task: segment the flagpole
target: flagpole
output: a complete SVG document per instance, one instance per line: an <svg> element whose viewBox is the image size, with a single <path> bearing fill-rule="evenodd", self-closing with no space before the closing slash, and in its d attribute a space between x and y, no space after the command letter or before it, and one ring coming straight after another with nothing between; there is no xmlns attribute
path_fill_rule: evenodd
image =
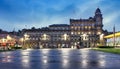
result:
<svg viewBox="0 0 120 69"><path fill-rule="evenodd" d="M114 24L113 31L113 36L114 34L113 39L113 46L115 46L115 26Z"/></svg>

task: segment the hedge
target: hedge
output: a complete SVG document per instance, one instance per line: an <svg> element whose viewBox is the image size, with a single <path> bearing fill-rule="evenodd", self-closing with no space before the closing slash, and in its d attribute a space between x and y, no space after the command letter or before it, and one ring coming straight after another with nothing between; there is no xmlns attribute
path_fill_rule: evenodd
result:
<svg viewBox="0 0 120 69"><path fill-rule="evenodd" d="M98 48L114 48L114 46L98 46Z"/></svg>

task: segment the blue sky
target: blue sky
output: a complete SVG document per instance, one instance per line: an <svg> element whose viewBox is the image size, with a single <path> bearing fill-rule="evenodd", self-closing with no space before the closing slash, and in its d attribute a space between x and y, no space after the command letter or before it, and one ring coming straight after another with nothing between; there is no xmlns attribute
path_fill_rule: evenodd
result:
<svg viewBox="0 0 120 69"><path fill-rule="evenodd" d="M103 15L104 20L103 18L104 29L107 29L108 31L112 31L112 29L115 23L116 29L116 31L120 31L120 7L120 0L0 0L0 28L4 30L11 31L15 28L16 32L19 29L35 27L38 28L45 27L52 24L69 24L69 19L72 18L77 19L84 18L86 19L92 16L94 16L95 11L98 6L100 8Z"/></svg>

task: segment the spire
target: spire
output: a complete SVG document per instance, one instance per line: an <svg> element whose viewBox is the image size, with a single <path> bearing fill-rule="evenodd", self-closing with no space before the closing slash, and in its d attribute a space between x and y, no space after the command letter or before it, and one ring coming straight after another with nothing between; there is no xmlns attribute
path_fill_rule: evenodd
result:
<svg viewBox="0 0 120 69"><path fill-rule="evenodd" d="M101 12L99 8L97 8L95 12L95 14L101 14Z"/></svg>

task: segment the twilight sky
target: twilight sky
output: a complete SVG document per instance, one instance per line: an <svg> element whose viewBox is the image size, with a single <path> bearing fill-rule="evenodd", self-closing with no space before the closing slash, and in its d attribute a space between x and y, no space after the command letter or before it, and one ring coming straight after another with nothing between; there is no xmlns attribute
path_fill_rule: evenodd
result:
<svg viewBox="0 0 120 69"><path fill-rule="evenodd" d="M86 19L90 17L93 17L96 9L98 7L100 8L103 15L103 19L104 29L107 29L108 31L112 31L112 29L115 23L116 29L116 31L120 31L120 0L0 0L0 28L4 30L11 31L15 28L16 32L19 29L35 27L38 28L45 27L52 24L69 24L69 19L71 18L78 19L82 18Z"/></svg>

